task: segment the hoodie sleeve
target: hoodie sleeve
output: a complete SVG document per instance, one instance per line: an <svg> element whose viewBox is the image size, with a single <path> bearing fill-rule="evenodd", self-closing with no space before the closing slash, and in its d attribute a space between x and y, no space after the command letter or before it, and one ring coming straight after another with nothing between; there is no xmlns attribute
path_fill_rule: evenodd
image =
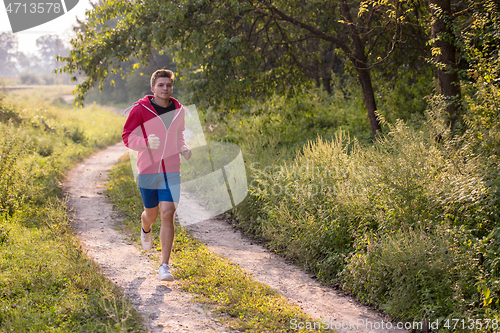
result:
<svg viewBox="0 0 500 333"><path fill-rule="evenodd" d="M122 134L122 139L125 145L129 148L133 150L140 151L147 149L147 137L143 128L143 120L140 110L141 106L137 106L132 109L125 123L124 128Z"/></svg>
<svg viewBox="0 0 500 333"><path fill-rule="evenodd" d="M180 122L180 126L179 124L177 135L177 140L178 150L180 153L181 148L186 145L184 137L185 125L185 108L183 105L182 108L181 112L183 112L181 115Z"/></svg>

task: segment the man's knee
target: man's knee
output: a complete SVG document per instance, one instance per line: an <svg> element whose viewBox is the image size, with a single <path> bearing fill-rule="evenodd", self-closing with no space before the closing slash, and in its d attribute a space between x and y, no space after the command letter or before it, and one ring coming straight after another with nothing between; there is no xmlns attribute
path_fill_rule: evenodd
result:
<svg viewBox="0 0 500 333"><path fill-rule="evenodd" d="M143 213L148 221L155 221L158 215L158 209L145 209Z"/></svg>
<svg viewBox="0 0 500 333"><path fill-rule="evenodd" d="M176 210L175 207L176 206L169 206L167 207L162 207L161 212L161 216L169 217L173 217L173 214L174 216Z"/></svg>

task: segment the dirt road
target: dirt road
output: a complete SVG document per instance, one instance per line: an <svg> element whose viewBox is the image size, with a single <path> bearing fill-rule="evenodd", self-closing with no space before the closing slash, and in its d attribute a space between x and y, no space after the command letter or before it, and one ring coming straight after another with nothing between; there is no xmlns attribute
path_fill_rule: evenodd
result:
<svg viewBox="0 0 500 333"><path fill-rule="evenodd" d="M69 196L68 206L72 208L74 215L72 224L81 240L86 253L102 267L105 275L114 282L119 285L130 298L132 303L144 316L147 322L147 329L151 332L224 332L228 331L222 324L205 312L203 308L195 303L191 302L191 295L180 290L176 283L158 282L157 277L157 267L154 267L138 246L128 243L123 235L114 229L119 217L113 212L112 207L103 194L105 190L104 184L107 179L107 173L117 161L119 157L127 153L127 149L121 142L90 157L70 171L64 183L64 190Z"/></svg>

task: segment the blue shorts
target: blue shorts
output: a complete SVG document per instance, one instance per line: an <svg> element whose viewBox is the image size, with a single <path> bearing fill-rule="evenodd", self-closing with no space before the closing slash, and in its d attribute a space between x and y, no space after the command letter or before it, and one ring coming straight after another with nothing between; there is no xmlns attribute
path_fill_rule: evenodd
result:
<svg viewBox="0 0 500 333"><path fill-rule="evenodd" d="M149 208L154 208L158 206L160 201L179 202L180 194L180 185L181 181L180 172L169 172L167 173L143 174L138 174L138 183L143 201L144 207Z"/></svg>

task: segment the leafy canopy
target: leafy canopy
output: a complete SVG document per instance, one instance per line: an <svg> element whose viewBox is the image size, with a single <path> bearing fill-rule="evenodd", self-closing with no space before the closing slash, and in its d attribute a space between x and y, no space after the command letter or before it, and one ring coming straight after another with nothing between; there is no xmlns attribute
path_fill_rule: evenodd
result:
<svg viewBox="0 0 500 333"><path fill-rule="evenodd" d="M132 58L137 58L144 64L148 63L150 54L156 49L168 48L173 51L180 68L189 70L196 103L231 107L247 104L254 98L265 98L275 93L283 95L296 93L299 89L314 85L329 87L332 70L343 70L338 62L349 60L356 70L358 65L369 68L387 57L401 38L401 25L393 24L401 14L401 8L390 3L374 5L359 1L286 1L184 0L159 2L150 0L126 1L107 0L88 14L87 21L81 26L72 42L73 49L68 57L60 57L67 63L63 71L71 73L84 72L88 77L78 86L79 92L78 101L83 101L83 96L94 84L102 87L103 81L110 73L123 73L122 64ZM110 21L117 22L111 26Z"/></svg>

